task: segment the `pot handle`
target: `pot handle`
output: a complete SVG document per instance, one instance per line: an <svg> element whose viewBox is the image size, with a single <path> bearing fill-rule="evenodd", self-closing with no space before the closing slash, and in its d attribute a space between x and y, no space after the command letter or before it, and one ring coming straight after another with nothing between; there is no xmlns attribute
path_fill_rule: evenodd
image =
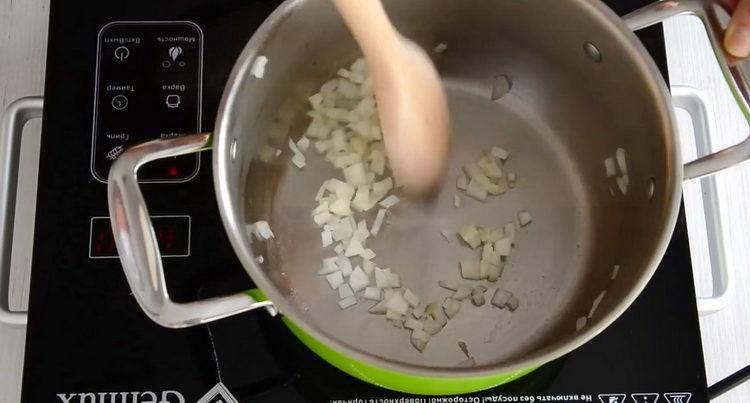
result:
<svg viewBox="0 0 750 403"><path fill-rule="evenodd" d="M109 172L108 189L108 201L113 233L120 259L130 287L139 305L152 320L165 327L180 328L202 324L244 312L264 307L274 316L277 312L271 301L258 301L247 293L243 293L186 303L177 303L171 300L167 290L161 255L148 210L137 180L137 172L143 164L156 160L204 151L211 148L212 134L204 133L168 139L155 140L134 146L123 152L113 164Z"/></svg>
<svg viewBox="0 0 750 403"><path fill-rule="evenodd" d="M707 315L720 311L728 306L734 294L735 287L734 272L727 261L728 252L725 242L729 235L723 223L727 221L722 217L719 202L716 176L701 178L700 183L707 236L708 250L713 287L713 291L711 297L698 297L697 302L698 312L702 315ZM712 104L705 94L694 88L685 86L673 86L671 89L674 108L684 109L690 116L693 123L696 151L699 155L711 153L711 134L715 132L713 125L713 109Z"/></svg>
<svg viewBox="0 0 750 403"><path fill-rule="evenodd" d="M750 122L750 88L748 84L750 77L750 62L738 60L725 52L722 43L724 28L720 22L717 13L717 7L721 7L719 0L660 0L622 17L631 29L638 30L661 22L671 17L684 14L696 15L703 22L710 42L721 70L740 109L745 118ZM735 145L699 158L686 164L684 168L684 178L688 180L703 177L733 166L750 159L750 136L743 141Z"/></svg>
<svg viewBox="0 0 750 403"><path fill-rule="evenodd" d="M27 312L11 311L9 305L9 284L14 222L15 217L19 162L21 147L21 140L24 126L29 120L42 117L43 107L43 97L25 97L17 100L8 105L3 118L0 134L0 183L2 187L0 191L0 323L12 326L25 327L27 323Z"/></svg>

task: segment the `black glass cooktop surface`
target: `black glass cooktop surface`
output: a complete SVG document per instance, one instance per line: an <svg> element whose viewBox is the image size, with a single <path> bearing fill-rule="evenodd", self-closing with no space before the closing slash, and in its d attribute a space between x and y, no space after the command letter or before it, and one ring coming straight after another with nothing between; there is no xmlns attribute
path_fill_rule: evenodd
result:
<svg viewBox="0 0 750 403"><path fill-rule="evenodd" d="M116 254L107 219L106 186L102 181L113 159L128 145L155 135L164 138L211 128L225 81L242 46L280 1L244 0L212 0L100 2L57 0L51 7L43 131L22 402L120 403L231 402L230 393L238 402L421 401L517 401L678 403L707 402L706 383L685 220L681 214L668 251L653 280L629 310L602 334L572 353L515 382L459 399L409 396L375 387L345 375L321 360L295 339L279 320L254 311L205 326L176 330L161 328L144 316L130 293ZM213 192L209 153L155 163L143 172L144 189L165 259L165 267L172 297L180 302L245 289L252 285L232 251L221 224ZM661 28L657 27L638 33L666 77L666 59ZM646 4L648 0L608 0L608 4L620 15Z"/></svg>

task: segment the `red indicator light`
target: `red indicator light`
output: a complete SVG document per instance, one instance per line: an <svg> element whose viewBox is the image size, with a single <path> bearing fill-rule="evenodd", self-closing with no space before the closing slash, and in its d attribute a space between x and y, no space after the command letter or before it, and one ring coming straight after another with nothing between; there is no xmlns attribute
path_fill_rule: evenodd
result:
<svg viewBox="0 0 750 403"><path fill-rule="evenodd" d="M172 177L176 177L179 175L179 171L177 167L173 166L172 166L168 168L167 171L168 176Z"/></svg>

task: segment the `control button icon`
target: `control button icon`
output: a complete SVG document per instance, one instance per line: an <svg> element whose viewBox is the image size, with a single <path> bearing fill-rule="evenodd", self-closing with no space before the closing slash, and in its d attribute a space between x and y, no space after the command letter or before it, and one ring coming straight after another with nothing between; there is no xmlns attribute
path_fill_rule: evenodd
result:
<svg viewBox="0 0 750 403"><path fill-rule="evenodd" d="M656 393L632 393L631 398L634 403L658 403L660 394Z"/></svg>
<svg viewBox="0 0 750 403"><path fill-rule="evenodd" d="M110 161L112 161L116 160L119 156L124 150L124 149L123 145L117 145L109 151L106 155L106 159Z"/></svg>
<svg viewBox="0 0 750 403"><path fill-rule="evenodd" d="M626 395L624 394L599 394L598 397L601 403L625 403L626 399Z"/></svg>
<svg viewBox="0 0 750 403"><path fill-rule="evenodd" d="M178 59L183 52L183 48L178 46L174 46L169 48L167 54L168 52L168 59L162 62L162 67L167 68L171 67L173 63L177 63L180 67L184 67L187 63L183 60L178 61Z"/></svg>
<svg viewBox="0 0 750 403"><path fill-rule="evenodd" d="M180 96L175 94L171 94L166 97L166 103L167 107L171 109L178 108L180 104L181 100Z"/></svg>
<svg viewBox="0 0 750 403"><path fill-rule="evenodd" d="M114 54L115 58L121 62L123 62L129 57L130 53L129 49L127 47L123 46L119 46L114 50Z"/></svg>
<svg viewBox="0 0 750 403"><path fill-rule="evenodd" d="M128 98L123 95L116 95L116 96L112 98L111 104L114 109L117 110L123 110L127 108L128 104Z"/></svg>
<svg viewBox="0 0 750 403"><path fill-rule="evenodd" d="M690 400L692 396L692 393L688 392L684 392L680 393L664 393L664 397L666 398L669 403L689 403Z"/></svg>

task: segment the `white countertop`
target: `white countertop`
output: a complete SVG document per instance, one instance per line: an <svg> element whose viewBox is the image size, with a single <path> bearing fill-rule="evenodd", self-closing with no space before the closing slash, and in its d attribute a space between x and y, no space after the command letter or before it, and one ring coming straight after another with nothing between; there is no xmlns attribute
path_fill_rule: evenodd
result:
<svg viewBox="0 0 750 403"><path fill-rule="evenodd" d="M746 336L750 325L750 215L750 164L720 174L718 178L719 203L727 213L729 264L736 272L736 288L734 298L728 307L721 312L700 318L709 385L750 363L750 338ZM14 99L24 96L43 94L49 0L0 0L0 112ZM712 139L716 146L728 146L741 140L750 132L734 103L720 75L699 22L689 17L678 17L665 24L671 80L673 85L688 85L702 90L714 101L717 132ZM0 402L19 402L25 331L0 325ZM25 308L28 298L29 262L18 256L30 256L34 213L20 208L16 218L15 246L11 282L11 308ZM692 185L686 191L688 218L697 289L700 295L711 288L706 256L705 233L699 209L700 190ZM35 199L39 137L39 122L28 125L23 144L19 193L26 196L18 201L19 206L33 205ZM718 399L717 403L743 403L750 400L750 384L746 384Z"/></svg>

